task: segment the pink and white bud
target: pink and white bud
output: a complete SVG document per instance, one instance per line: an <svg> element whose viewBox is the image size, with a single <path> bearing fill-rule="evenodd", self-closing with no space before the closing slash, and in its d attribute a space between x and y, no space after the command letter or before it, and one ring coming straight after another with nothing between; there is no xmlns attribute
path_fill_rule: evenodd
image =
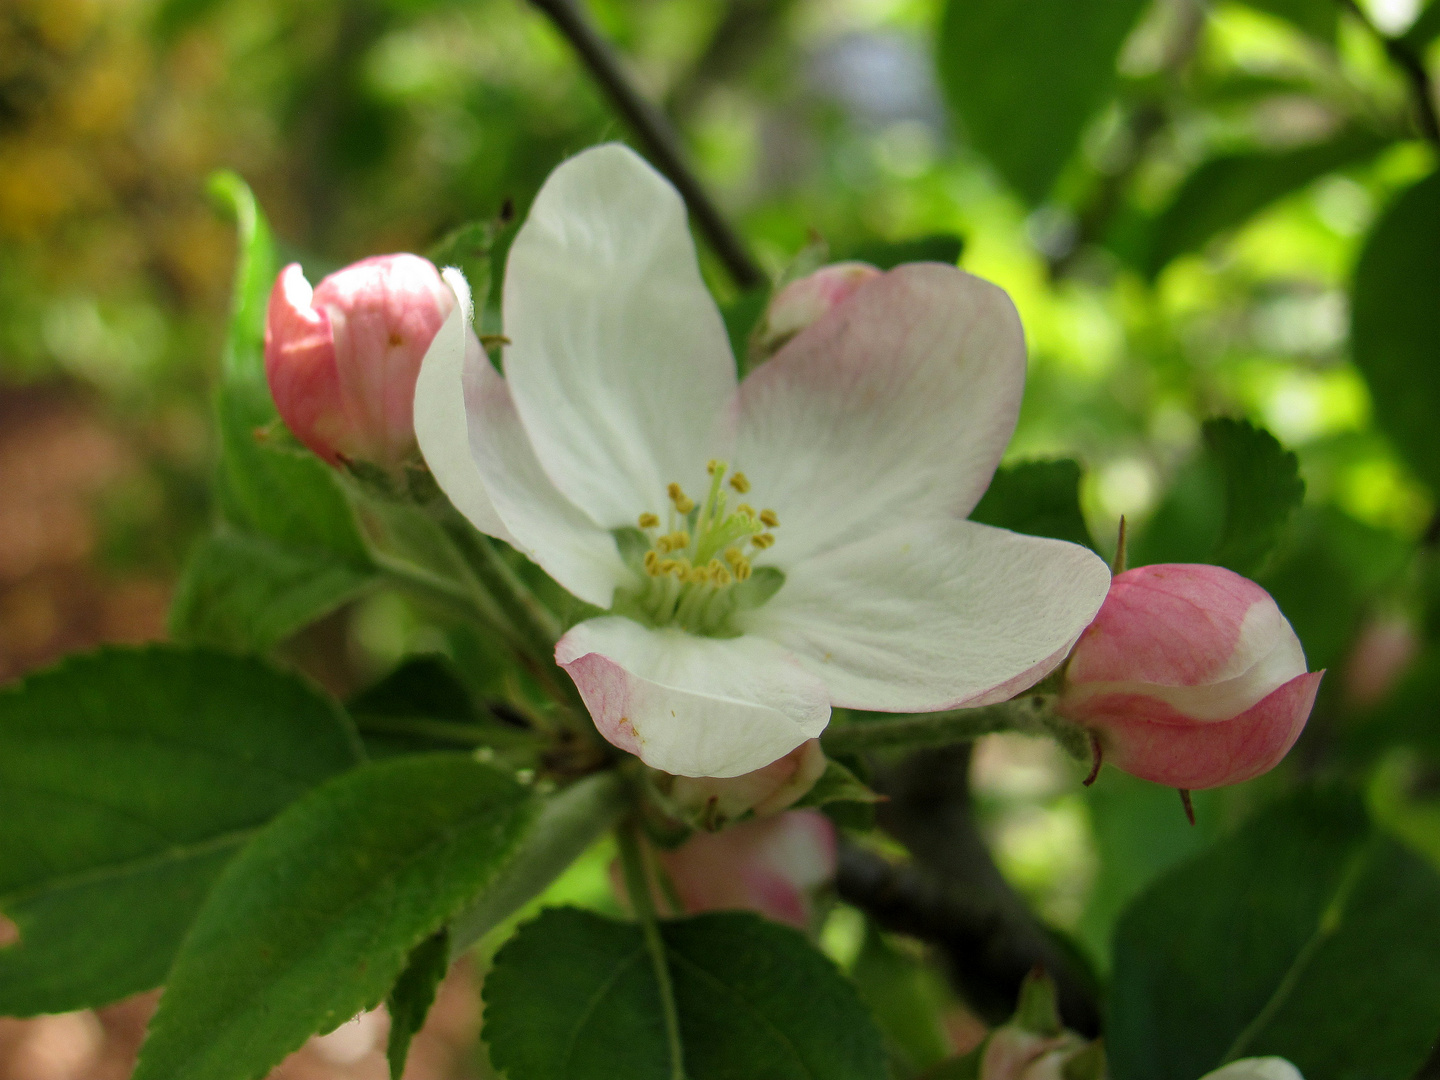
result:
<svg viewBox="0 0 1440 1080"><path fill-rule="evenodd" d="M718 833L698 832L677 848L658 854L686 914L724 910L752 910L776 921L804 928L810 921L812 893L835 877L837 844L835 828L823 814L813 810L799 810L760 820L749 821Z"/></svg>
<svg viewBox="0 0 1440 1080"><path fill-rule="evenodd" d="M671 782L669 795L676 808L688 819L708 830L715 830L751 811L758 817L769 817L787 809L809 792L826 769L827 761L818 739L812 739L763 768L736 777L718 778L675 776Z"/></svg>
<svg viewBox="0 0 1440 1080"><path fill-rule="evenodd" d="M1068 1030L1056 1035L1037 1034L1008 1024L995 1030L987 1040L981 1057L979 1080L1065 1080L1066 1066L1089 1046L1084 1038Z"/></svg>
<svg viewBox="0 0 1440 1080"><path fill-rule="evenodd" d="M301 442L331 465L357 460L393 469L414 450L413 402L417 376L428 346L458 300L431 262L412 254L369 257L326 277L313 291L298 263L287 266L278 277L270 297L264 343L266 376L280 417Z"/></svg>
<svg viewBox="0 0 1440 1080"><path fill-rule="evenodd" d="M1069 659L1057 711L1087 728L1098 738L1107 761L1141 778L1187 790L1237 783L1267 772L1288 753L1308 719L1323 672L1308 673L1301 643L1271 597L1256 584L1222 567L1188 564L1142 566L1116 576L1093 624L1082 634Z"/></svg>
<svg viewBox="0 0 1440 1080"><path fill-rule="evenodd" d="M787 284L771 299L755 340L760 353L767 356L778 350L786 342L830 310L842 303L863 284L882 272L867 263L851 261L832 264Z"/></svg>
<svg viewBox="0 0 1440 1080"><path fill-rule="evenodd" d="M1371 708L1384 700L1419 653L1420 643L1411 621L1399 615L1386 615L1371 620L1362 627L1344 663L1342 675L1343 696L1348 704L1359 709Z"/></svg>

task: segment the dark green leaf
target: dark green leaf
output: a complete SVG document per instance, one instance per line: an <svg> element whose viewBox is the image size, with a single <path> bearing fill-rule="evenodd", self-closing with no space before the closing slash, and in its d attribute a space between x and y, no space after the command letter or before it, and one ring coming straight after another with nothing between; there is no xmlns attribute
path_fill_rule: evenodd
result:
<svg viewBox="0 0 1440 1080"><path fill-rule="evenodd" d="M466 223L458 227L433 246L427 256L439 267L455 266L462 271L469 285L475 310L483 312L490 294L491 286L493 250L501 222L492 219Z"/></svg>
<svg viewBox="0 0 1440 1080"><path fill-rule="evenodd" d="M995 164L1002 176L1032 204L1043 200L1077 145L1084 125L1106 101L1117 79L1116 62L1121 46L1146 6L1145 0L1090 0L1080 5L1071 0L948 0L939 33L939 70L943 87L971 142Z"/></svg>
<svg viewBox="0 0 1440 1080"><path fill-rule="evenodd" d="M439 986L449 968L450 946L448 933L443 930L424 940L411 954L409 962L385 1001L391 1022L387 1046L387 1056L392 1080L401 1080L411 1042L423 1025Z"/></svg>
<svg viewBox="0 0 1440 1080"><path fill-rule="evenodd" d="M266 652L297 631L359 595L374 583L374 575L308 549L284 546L264 536L225 530L203 539L192 552L179 583L170 614L170 632L176 640L213 645L238 651Z"/></svg>
<svg viewBox="0 0 1440 1080"><path fill-rule="evenodd" d="M256 1080L312 1034L329 1030L386 997L416 948L487 887L511 856L533 810L533 797L508 775L459 754L404 756L369 765L333 780L289 808L251 841L220 877L180 948L136 1071L134 1080Z"/></svg>
<svg viewBox="0 0 1440 1080"><path fill-rule="evenodd" d="M1394 441L1413 469L1433 488L1440 489L1440 368L1437 364L1440 353L1440 173L1433 174L1400 195L1381 216L1365 244L1356 269L1352 310L1352 345L1354 360L1366 377L1374 399L1376 422Z"/></svg>
<svg viewBox="0 0 1440 1080"><path fill-rule="evenodd" d="M943 1026L939 1005L942 998L934 984L937 974L917 957L906 954L886 940L872 923L867 923L865 940L851 972L851 977L883 1033L890 1053L897 1063L896 1073L906 1076L943 1061L950 1052L950 1043Z"/></svg>
<svg viewBox="0 0 1440 1080"><path fill-rule="evenodd" d="M1331 0L1246 0L1249 6L1290 22L1301 30L1322 41L1333 42L1336 34L1340 6Z"/></svg>
<svg viewBox="0 0 1440 1080"><path fill-rule="evenodd" d="M742 378L751 367L750 344L752 334L763 316L772 291L764 285L746 291L721 307L721 312L739 374Z"/></svg>
<svg viewBox="0 0 1440 1080"><path fill-rule="evenodd" d="M1440 3L1431 0L1402 37L1403 42L1412 49L1422 52L1440 33Z"/></svg>
<svg viewBox="0 0 1440 1080"><path fill-rule="evenodd" d="M1149 273L1156 274L1177 255L1198 250L1213 237L1242 224L1267 205L1333 171L1368 160L1390 143L1368 132L1350 131L1322 144L1283 151L1234 154L1206 161L1187 177L1168 206L1155 222L1151 233L1147 267ZM1334 3L1323 3L1324 8L1334 11Z"/></svg>
<svg viewBox="0 0 1440 1080"><path fill-rule="evenodd" d="M1336 792L1304 792L1256 816L1235 835L1161 878L1123 916L1117 931L1108 1046L1115 1080L1192 1080L1232 1058L1278 1054L1294 1062L1308 1080L1408 1080L1425 1059L1440 1027L1440 880L1418 857L1372 829L1357 798Z"/></svg>
<svg viewBox="0 0 1440 1080"><path fill-rule="evenodd" d="M253 833L304 792L359 761L358 741L339 707L297 679L255 661L195 650L156 647L142 650L109 650L73 660L0 693L0 906L20 927L20 943L0 951L0 1013L27 1015L100 1005L159 984L214 878Z"/></svg>
<svg viewBox="0 0 1440 1080"><path fill-rule="evenodd" d="M1201 455L1178 475L1171 489L1131 551L1132 566L1160 562L1211 562L1254 578L1282 536L1305 491L1295 454L1284 450L1270 433L1243 420L1213 419L1203 425L1204 445Z"/></svg>
<svg viewBox="0 0 1440 1080"><path fill-rule="evenodd" d="M1026 534L1064 540L1094 548L1080 507L1079 496L1081 469L1077 461L1065 460L1024 462L999 468L985 494L970 515L972 520Z"/></svg>
<svg viewBox="0 0 1440 1080"><path fill-rule="evenodd" d="M799 932L747 914L725 912L660 924L675 990L688 1080L883 1080L887 1070L881 1039L852 986ZM485 984L486 1036L494 1063L513 1080L670 1080L659 994L639 927L575 909L551 909L521 929L499 953Z"/></svg>

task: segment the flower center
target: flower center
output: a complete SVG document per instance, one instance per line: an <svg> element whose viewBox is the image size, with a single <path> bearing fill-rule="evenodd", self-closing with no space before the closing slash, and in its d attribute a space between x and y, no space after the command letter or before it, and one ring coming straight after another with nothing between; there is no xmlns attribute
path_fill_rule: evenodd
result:
<svg viewBox="0 0 1440 1080"><path fill-rule="evenodd" d="M617 595L616 609L654 626L675 625L690 632L721 636L732 633L728 626L731 614L742 607L759 606L783 584L783 573L773 568L753 568L751 558L774 544L779 518L770 508L758 511L743 501L730 508L727 487L739 497L749 493L750 483L741 471L730 472L726 461L711 460L707 467L711 482L703 503L698 504L675 482L667 490L669 504L663 529L660 515L650 512L639 515L638 530L625 529L617 538L628 561L643 577L639 587Z"/></svg>

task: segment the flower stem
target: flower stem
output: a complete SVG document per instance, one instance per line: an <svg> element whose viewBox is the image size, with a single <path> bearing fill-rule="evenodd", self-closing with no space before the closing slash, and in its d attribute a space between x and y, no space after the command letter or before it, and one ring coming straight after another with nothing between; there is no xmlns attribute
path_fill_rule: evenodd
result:
<svg viewBox="0 0 1440 1080"><path fill-rule="evenodd" d="M1087 757L1091 747L1085 732L1054 716L1052 697L1033 693L1009 701L987 706L872 720L858 720L830 727L821 737L822 747L830 754L857 753L885 748L939 746L972 740L986 734L1004 731L1050 735L1075 756Z"/></svg>
<svg viewBox="0 0 1440 1080"><path fill-rule="evenodd" d="M545 14L570 43L617 110L630 125L651 159L678 189L700 229L739 288L748 290L764 283L765 277L750 255L742 238L732 229L686 161L682 146L673 126L661 110L641 95L624 69L613 47L604 39L573 0L530 0L533 6Z"/></svg>
<svg viewBox="0 0 1440 1080"><path fill-rule="evenodd" d="M654 903L637 821L632 817L617 828L617 840L629 898L633 909L641 925L660 996L669 1052L671 1080L686 1080L678 1016L664 943L660 935Z"/></svg>

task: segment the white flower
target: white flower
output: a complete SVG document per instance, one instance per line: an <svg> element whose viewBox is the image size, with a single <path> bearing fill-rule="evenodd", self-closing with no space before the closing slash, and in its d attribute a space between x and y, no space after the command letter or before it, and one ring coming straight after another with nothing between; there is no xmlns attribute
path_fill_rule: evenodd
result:
<svg viewBox="0 0 1440 1080"><path fill-rule="evenodd" d="M833 705L881 711L925 711L1003 701L1038 681L1061 661L1106 597L1109 571L1088 549L964 521L986 488L1013 430L1023 390L1025 353L1019 320L1005 292L950 265L905 265L865 283L739 384L724 325L701 277L681 198L668 183L626 147L605 144L566 161L547 179L510 251L503 293L504 377L494 371L467 325L469 299L458 273L447 274L462 299L424 361L414 404L418 441L440 486L477 527L516 546L574 595L610 612L572 627L555 650L605 738L656 768L679 775L726 777L761 768L823 731Z"/></svg>
<svg viewBox="0 0 1440 1080"><path fill-rule="evenodd" d="M1201 1080L1304 1080L1303 1076L1295 1066L1286 1059L1274 1056L1240 1059L1207 1074Z"/></svg>

